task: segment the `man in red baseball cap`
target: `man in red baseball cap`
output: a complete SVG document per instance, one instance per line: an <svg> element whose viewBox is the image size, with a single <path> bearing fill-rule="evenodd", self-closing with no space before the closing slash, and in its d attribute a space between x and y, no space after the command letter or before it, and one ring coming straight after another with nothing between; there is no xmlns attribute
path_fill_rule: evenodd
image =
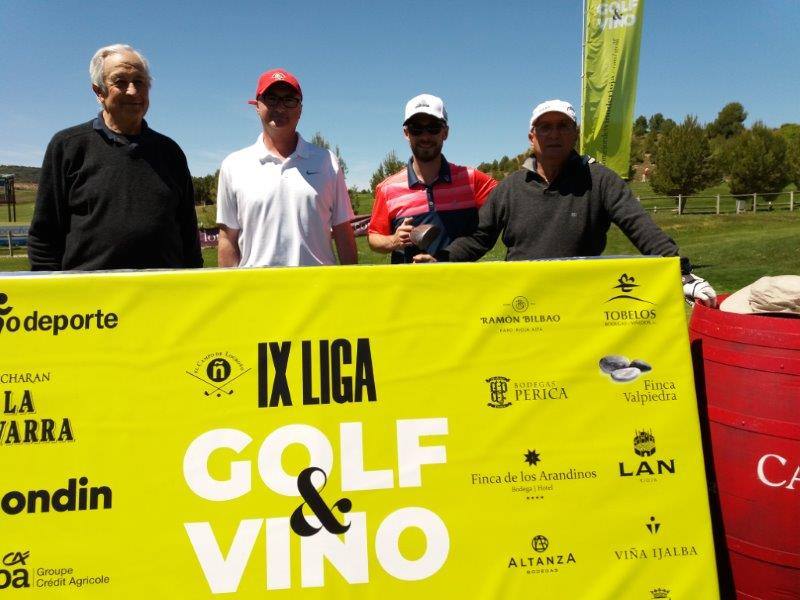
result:
<svg viewBox="0 0 800 600"><path fill-rule="evenodd" d="M296 130L302 111L303 94L297 78L285 69L273 69L259 76L254 100L247 101L255 107L263 129L255 143L226 157L220 169L217 200L217 219L220 229L218 250L219 266L304 266L337 264L331 245L333 239L341 265L357 263L357 251L350 221L353 214L342 170L333 152L306 142Z"/></svg>

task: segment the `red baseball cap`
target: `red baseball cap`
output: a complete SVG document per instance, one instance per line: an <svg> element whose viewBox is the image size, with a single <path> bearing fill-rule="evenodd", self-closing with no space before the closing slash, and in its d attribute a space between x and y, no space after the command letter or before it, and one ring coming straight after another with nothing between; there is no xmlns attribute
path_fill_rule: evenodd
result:
<svg viewBox="0 0 800 600"><path fill-rule="evenodd" d="M293 87L302 99L302 91L299 83L295 76L289 72L283 69L273 69L262 74L258 80L255 97L256 99L274 84L279 83L285 83ZM249 100L248 103L253 105L257 104L257 100Z"/></svg>

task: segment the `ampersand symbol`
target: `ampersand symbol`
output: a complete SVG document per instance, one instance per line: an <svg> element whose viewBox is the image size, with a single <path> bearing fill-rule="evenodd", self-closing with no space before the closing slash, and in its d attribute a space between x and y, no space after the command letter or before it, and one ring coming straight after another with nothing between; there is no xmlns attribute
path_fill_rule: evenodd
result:
<svg viewBox="0 0 800 600"><path fill-rule="evenodd" d="M324 527L328 531L333 534L341 534L347 532L350 526L338 522L331 510L321 498L320 493L327 483L327 476L324 470L317 467L308 467L299 474L297 480L298 491L305 501L292 514L290 518L290 525L293 531L300 536L306 537L314 535ZM308 523L303 512L303 508L306 504L320 521L322 527L314 527ZM337 508L342 514L351 511L352 503L348 498L340 498L331 508ZM324 480L318 491L311 481L312 475L316 472L322 473Z"/></svg>

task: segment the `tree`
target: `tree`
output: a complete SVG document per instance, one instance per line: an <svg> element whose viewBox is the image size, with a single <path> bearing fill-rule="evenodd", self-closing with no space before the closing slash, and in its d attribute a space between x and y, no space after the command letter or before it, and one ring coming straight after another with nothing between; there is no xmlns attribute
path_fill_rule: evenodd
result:
<svg viewBox="0 0 800 600"><path fill-rule="evenodd" d="M634 122L633 127L633 135L639 137L646 135L648 131L648 125L646 117L644 115L640 115Z"/></svg>
<svg viewBox="0 0 800 600"><path fill-rule="evenodd" d="M311 143L327 150L332 150L337 159L340 168L346 179L348 172L348 168L346 163L342 156L338 145L332 148L331 144L326 140L319 130L311 137Z"/></svg>
<svg viewBox="0 0 800 600"><path fill-rule="evenodd" d="M194 190L194 198L195 204L205 204L212 203L216 200L219 169L214 174L210 174L203 177L192 177L192 181Z"/></svg>
<svg viewBox="0 0 800 600"><path fill-rule="evenodd" d="M643 149L645 154L650 154L650 158L651 162L657 162L658 146L658 132L651 131L644 137Z"/></svg>
<svg viewBox="0 0 800 600"><path fill-rule="evenodd" d="M651 187L656 193L673 196L678 195L689 195L705 188L717 178L717 172L712 157L708 140L704 128L699 125L696 117L688 115L682 124L666 128L658 142L658 162L651 179Z"/></svg>
<svg viewBox="0 0 800 600"><path fill-rule="evenodd" d="M759 121L754 124L750 130L746 130L732 143L726 144L721 152L721 159L730 178L731 194L745 194L758 192L767 193L781 191L789 182L791 177L790 166L787 159L787 142L783 137Z"/></svg>
<svg viewBox="0 0 800 600"><path fill-rule="evenodd" d="M662 113L656 113L650 117L648 124L649 129L650 133L654 133L656 134L660 133L662 126L664 122L664 117Z"/></svg>
<svg viewBox="0 0 800 600"><path fill-rule="evenodd" d="M787 159L790 169L790 174L791 180L798 189L800 189L800 135L787 142Z"/></svg>
<svg viewBox="0 0 800 600"><path fill-rule="evenodd" d="M388 177L402 170L406 165L405 163L399 160L394 150L391 150L380 164L371 177L370 182L371 192L372 190L373 195L378 184Z"/></svg>
<svg viewBox="0 0 800 600"><path fill-rule="evenodd" d="M745 129L744 122L747 117L747 113L744 109L742 104L738 102L732 102L725 105L720 111L715 121L709 124L709 136L712 137L720 136L726 139L733 137L742 133Z"/></svg>
<svg viewBox="0 0 800 600"><path fill-rule="evenodd" d="M787 160L789 165L791 180L799 190L800 188L800 124L789 123L781 125L778 131L781 136L787 141Z"/></svg>

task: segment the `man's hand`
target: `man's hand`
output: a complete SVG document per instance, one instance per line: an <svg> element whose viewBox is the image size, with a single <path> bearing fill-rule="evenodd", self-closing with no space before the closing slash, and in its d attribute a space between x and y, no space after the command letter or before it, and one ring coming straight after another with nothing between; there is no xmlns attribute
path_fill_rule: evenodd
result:
<svg viewBox="0 0 800 600"><path fill-rule="evenodd" d="M410 238L410 233L413 228L411 224L412 218L407 216L398 227L393 235L393 250L397 250L412 245Z"/></svg>
<svg viewBox="0 0 800 600"><path fill-rule="evenodd" d="M704 279L691 274L687 274L682 277L683 286L683 290L686 301L692 305L696 299L706 306L712 307L716 306L716 300L717 294L710 284Z"/></svg>
<svg viewBox="0 0 800 600"><path fill-rule="evenodd" d="M412 263L433 263L438 262L436 258L429 254L423 253L416 255L412 257Z"/></svg>

